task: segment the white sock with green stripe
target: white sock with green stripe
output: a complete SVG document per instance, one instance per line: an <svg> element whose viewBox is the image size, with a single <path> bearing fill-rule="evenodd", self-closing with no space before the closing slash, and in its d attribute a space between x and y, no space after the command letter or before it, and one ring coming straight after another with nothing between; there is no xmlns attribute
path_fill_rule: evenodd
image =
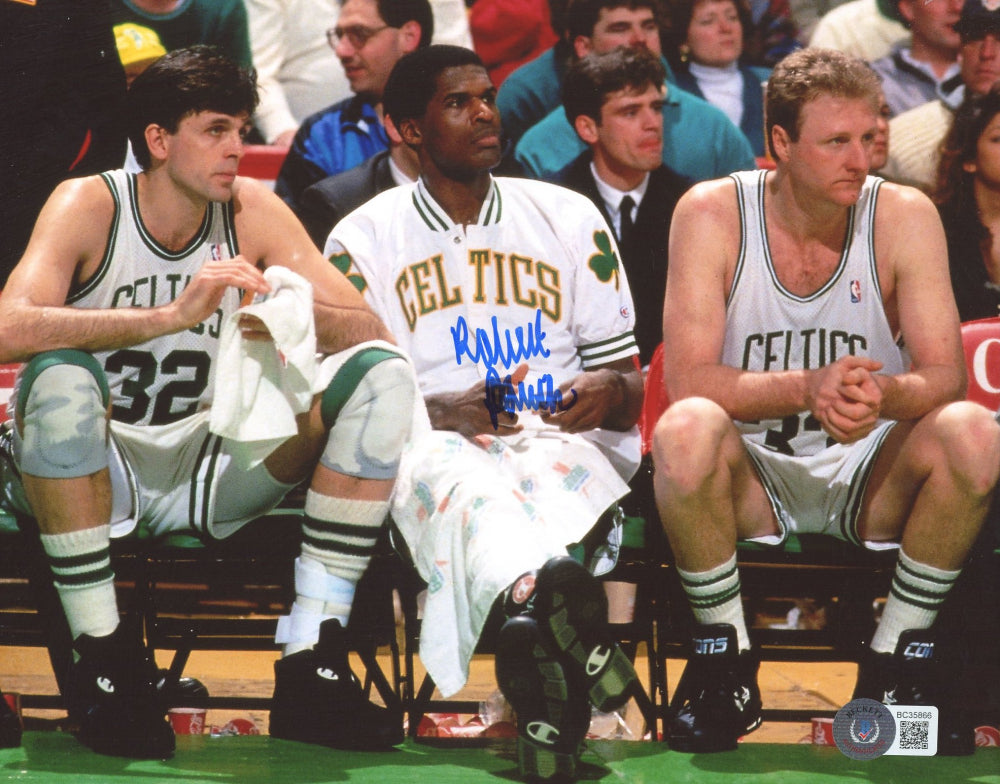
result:
<svg viewBox="0 0 1000 784"><path fill-rule="evenodd" d="M728 624L734 627L737 634L738 646L740 650L749 650L750 643L742 608L740 579L736 564L735 552L727 561L706 571L698 572L690 572L677 568L681 583L692 609L696 622L700 624Z"/></svg>
<svg viewBox="0 0 1000 784"><path fill-rule="evenodd" d="M306 499L302 551L296 563L295 578L296 598L290 615L279 619L277 641L284 644L284 655L289 655L314 646L319 637L319 625L327 619L337 618L345 628L348 622L356 586L368 565L381 529L389 510L389 501L363 501L327 496L308 490Z"/></svg>
<svg viewBox="0 0 1000 784"><path fill-rule="evenodd" d="M915 561L900 548L899 556L890 592L870 648L878 653L894 653L899 637L904 631L926 629L932 625L942 604L962 570L944 570Z"/></svg>
<svg viewBox="0 0 1000 784"><path fill-rule="evenodd" d="M104 525L63 534L42 534L40 538L50 564L56 588L68 622L73 639L85 634L97 637L109 635L118 627L119 619L113 573L110 562L110 525Z"/></svg>

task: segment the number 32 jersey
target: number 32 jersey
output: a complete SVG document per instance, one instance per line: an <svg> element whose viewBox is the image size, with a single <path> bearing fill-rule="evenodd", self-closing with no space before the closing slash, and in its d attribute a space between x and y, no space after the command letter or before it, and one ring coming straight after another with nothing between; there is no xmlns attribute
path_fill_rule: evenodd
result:
<svg viewBox="0 0 1000 784"><path fill-rule="evenodd" d="M838 266L829 279L816 291L803 297L791 293L780 282L774 268L766 233L764 214L765 171L733 173L740 205L741 249L728 299L722 363L748 371L761 372L820 368L848 354L867 357L883 362L882 374L895 375L905 371L906 363L885 315L874 256L873 231L876 202L882 180L868 176L857 202L850 210L844 246ZM744 437L765 447L787 455L811 455L830 445L818 421L808 411L781 419L737 423Z"/></svg>
<svg viewBox="0 0 1000 784"><path fill-rule="evenodd" d="M173 252L160 245L146 229L139 214L136 176L119 170L101 174L113 197L115 208L104 256L95 275L68 293L67 304L75 307L101 309L163 306L176 299L207 260L229 258L238 254L231 204L210 203L200 228L183 249ZM210 406L214 381L214 366L223 320L240 306L241 293L230 286L215 313L195 327L126 348L93 353L107 374L111 392L113 420L139 425L159 425L174 422Z"/></svg>

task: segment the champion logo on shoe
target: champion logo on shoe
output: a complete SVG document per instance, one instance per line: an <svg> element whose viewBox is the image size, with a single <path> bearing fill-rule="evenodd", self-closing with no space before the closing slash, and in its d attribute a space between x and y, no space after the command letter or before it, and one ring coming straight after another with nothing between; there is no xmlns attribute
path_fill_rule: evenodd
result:
<svg viewBox="0 0 1000 784"><path fill-rule="evenodd" d="M339 681L339 675L330 668L321 667L316 670L316 674L321 678L331 681Z"/></svg>
<svg viewBox="0 0 1000 784"><path fill-rule="evenodd" d="M101 676L96 679L96 683L99 688L106 693L111 694L115 693L115 688L111 679L105 676Z"/></svg>
<svg viewBox="0 0 1000 784"><path fill-rule="evenodd" d="M553 745L558 741L560 733L556 728L542 721L535 721L529 723L525 729L527 735L537 742L546 745Z"/></svg>
<svg viewBox="0 0 1000 784"><path fill-rule="evenodd" d="M592 650L585 664L585 671L588 676L594 676L600 672L606 665L612 654L612 649L599 646Z"/></svg>

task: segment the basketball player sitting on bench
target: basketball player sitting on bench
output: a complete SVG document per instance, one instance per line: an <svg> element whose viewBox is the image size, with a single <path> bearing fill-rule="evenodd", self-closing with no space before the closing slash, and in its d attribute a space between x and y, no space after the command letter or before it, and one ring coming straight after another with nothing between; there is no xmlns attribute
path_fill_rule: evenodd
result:
<svg viewBox="0 0 1000 784"><path fill-rule="evenodd" d="M140 529L156 537L178 530L211 539L225 536L276 505L289 490L308 478L301 556L295 566L296 601L278 628L285 655L277 664L271 735L333 746L377 749L402 741L402 716L369 703L348 668L343 636L357 584L384 521L416 394L410 362L384 341L389 333L346 279L320 255L295 217L265 186L236 175L257 97L255 76L205 46L164 55L135 80L128 97L130 140L143 170L138 176L116 171L61 183L39 216L31 241L0 299L0 352L3 362L25 361L16 392L15 426L4 440L9 455L5 486L10 504L36 518L77 652L63 695L81 741L102 754L160 758L172 753L175 741L156 690L157 672L140 641L120 628L108 539ZM306 359L323 354L286 441L248 465L235 458L243 445L208 431L220 343L220 328L237 318L245 341L271 341L264 319L234 314L244 293L281 295L268 281L279 279L311 284L312 298L300 310L313 320L316 347Z"/></svg>

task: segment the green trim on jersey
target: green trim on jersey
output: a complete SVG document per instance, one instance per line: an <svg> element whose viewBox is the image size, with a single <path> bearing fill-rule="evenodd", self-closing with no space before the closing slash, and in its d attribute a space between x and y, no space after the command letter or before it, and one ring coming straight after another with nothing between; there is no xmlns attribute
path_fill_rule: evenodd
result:
<svg viewBox="0 0 1000 784"><path fill-rule="evenodd" d="M218 462L222 451L223 439L209 432L203 442L191 478L189 498L189 527L200 535L209 536L208 525L212 508L211 502L214 494Z"/></svg>
<svg viewBox="0 0 1000 784"><path fill-rule="evenodd" d="M579 346L576 351L580 357L584 369L605 364L613 360L631 357L638 354L638 349L632 330L623 334L611 337L604 340Z"/></svg>
<svg viewBox="0 0 1000 784"><path fill-rule="evenodd" d="M180 251L171 251L159 243L152 235L145 226L139 208L137 181L137 174L129 173L127 179L127 185L131 214L139 236L150 251L162 258L169 261L179 260L188 256L198 247L207 241L212 225L212 207L210 202L206 207L202 222L196 233Z"/></svg>
<svg viewBox="0 0 1000 784"><path fill-rule="evenodd" d="M412 197L413 203L419 215L426 225L433 231L445 231L449 228L447 223L434 211L432 207L422 196L420 189L418 188L414 190ZM436 221L438 225L433 222L432 218Z"/></svg>
<svg viewBox="0 0 1000 784"><path fill-rule="evenodd" d="M412 201L421 219L429 229L435 232L452 230L456 225L445 213L442 217L442 208L434 201L432 196L426 189L422 180L418 180L417 185L412 194ZM486 226L499 224L502 216L502 199L499 188L495 179L491 179L491 186L480 212L481 222L477 221L476 225Z"/></svg>
<svg viewBox="0 0 1000 784"><path fill-rule="evenodd" d="M877 266L874 242L874 231L868 232L868 252L870 263L871 277L879 301L882 301L882 295ZM881 186L885 180L877 179L873 185L870 199L868 205L868 225L874 227L875 215L877 201Z"/></svg>
<svg viewBox="0 0 1000 784"><path fill-rule="evenodd" d="M116 187L108 172L104 172L99 175L109 190L113 201L114 209L112 219L108 231L108 237L103 256L95 274L78 288L71 288L67 295L66 304L70 304L90 293L99 286L108 271L116 242L118 237L121 209L121 201Z"/></svg>

